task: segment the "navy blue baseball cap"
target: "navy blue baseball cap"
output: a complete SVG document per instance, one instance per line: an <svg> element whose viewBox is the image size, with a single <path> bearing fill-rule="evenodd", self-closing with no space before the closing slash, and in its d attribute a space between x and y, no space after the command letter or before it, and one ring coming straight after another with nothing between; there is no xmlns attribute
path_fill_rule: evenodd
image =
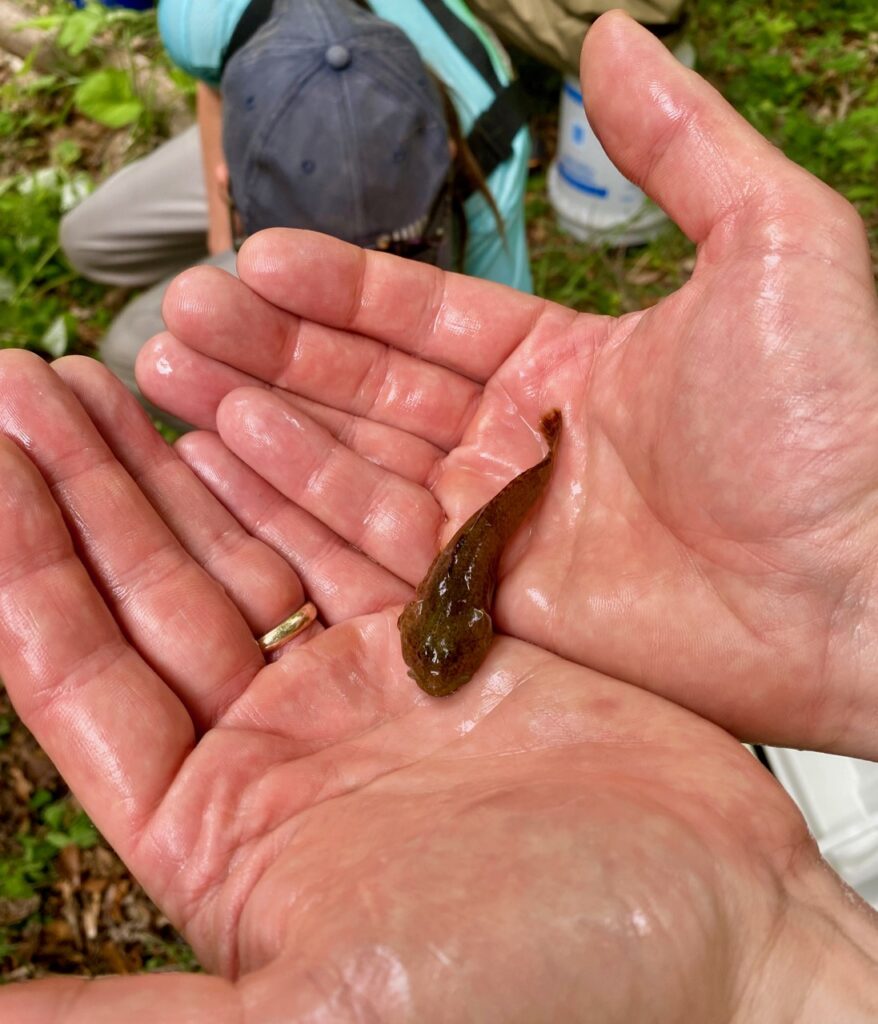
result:
<svg viewBox="0 0 878 1024"><path fill-rule="evenodd" d="M231 195L247 235L267 227L287 226L313 229L367 247L386 247L387 238L412 238L426 224L448 178L451 155L442 99L417 51L404 32L350 0L275 0L266 19L227 60L221 79L223 103L223 147L229 173Z"/></svg>

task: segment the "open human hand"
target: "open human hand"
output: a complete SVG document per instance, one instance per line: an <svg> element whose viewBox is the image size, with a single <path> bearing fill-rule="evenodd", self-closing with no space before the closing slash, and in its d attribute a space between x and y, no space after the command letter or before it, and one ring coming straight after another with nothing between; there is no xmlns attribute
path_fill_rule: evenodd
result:
<svg viewBox="0 0 878 1024"><path fill-rule="evenodd" d="M405 674L395 623L398 606L312 632L266 667L252 637L303 598L297 578L280 558L232 521L155 434L131 396L93 360L61 360L51 368L27 353L7 352L0 355L0 668L16 708L116 851L190 942L211 975L147 975L135 978L57 979L0 988L0 1020L23 1024L293 1024L374 1020L389 1022L680 1021L872 1021L878 1011L870 975L878 958L878 929L869 913L824 866L793 803L756 761L723 731L663 699L506 636L495 644L481 673L458 694L440 701L424 696Z"/></svg>
<svg viewBox="0 0 878 1024"><path fill-rule="evenodd" d="M187 272L170 291L164 312L170 329L144 352L138 369L141 388L155 401L199 426L217 429L230 450L291 501L286 513L300 530L289 551L310 590L320 596L322 554L348 544L366 575L385 569L406 586L417 583L441 543L509 478L540 458L539 415L555 405L564 411L564 432L548 498L504 558L493 616L499 630L668 697L745 738L877 757L878 663L875 569L878 426L878 312L862 224L848 203L772 148L707 85L629 18L617 12L600 19L587 34L582 78L590 117L610 154L700 245L692 279L653 308L617 319L585 315L502 288L305 234L272 230L247 241L240 254L238 282L209 267ZM188 456L238 514L234 487L221 479L240 465L207 437L189 439Z"/></svg>

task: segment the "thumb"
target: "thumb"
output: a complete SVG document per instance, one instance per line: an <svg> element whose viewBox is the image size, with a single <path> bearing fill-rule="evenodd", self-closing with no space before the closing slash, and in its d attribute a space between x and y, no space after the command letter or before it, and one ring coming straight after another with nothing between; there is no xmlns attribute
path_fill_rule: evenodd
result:
<svg viewBox="0 0 878 1024"><path fill-rule="evenodd" d="M622 11L614 11L600 17L588 30L581 57L581 79L590 121L609 156L624 175L644 189L694 241L701 243L720 222L753 226L753 213L758 221L783 218L795 208L800 218L804 202L812 214L817 210L825 221L840 221L845 244L850 244L852 232L862 241L862 225L852 207L836 193L788 159L744 120L704 79L678 62L662 43ZM816 247L821 243L812 223L808 243Z"/></svg>

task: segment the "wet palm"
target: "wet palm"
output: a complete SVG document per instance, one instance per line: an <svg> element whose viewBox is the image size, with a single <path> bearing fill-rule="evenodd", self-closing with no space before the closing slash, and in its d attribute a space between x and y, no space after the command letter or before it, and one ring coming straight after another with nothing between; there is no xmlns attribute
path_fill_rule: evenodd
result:
<svg viewBox="0 0 878 1024"><path fill-rule="evenodd" d="M874 570L878 429L878 313L862 224L846 202L778 154L696 77L620 16L594 27L584 48L585 90L608 149L700 244L695 272L685 286L650 310L614 320L579 313L491 285L364 252L316 235L269 231L246 243L238 264L244 285L207 268L181 277L166 301L166 318L176 337L159 337L140 361L141 382L155 399L202 426L217 426L227 446L295 504L316 533L289 543L297 566L333 621L339 617L313 564L316 553L338 543L366 553L352 579L367 580L365 601L351 600L347 613L371 609L385 588L389 602L420 578L441 543L480 505L542 453L536 425L546 408L561 407L565 425L550 495L504 559L493 618L501 630L666 696L744 737L878 756L872 721L877 711ZM210 466L195 436L187 443L194 460ZM276 391L234 389L265 381Z"/></svg>
<svg viewBox="0 0 878 1024"><path fill-rule="evenodd" d="M248 624L274 593L295 601L296 583L284 564L243 534L155 438L130 397L93 361L63 361L52 371L35 357L10 352L0 357L7 437L0 445L0 501L7 526L0 534L0 666L16 706L125 861L220 978L164 976L106 981L84 988L76 978L3 990L0 1015L19 1024L110 1020L169 1021L441 1020L516 1021L580 1019L640 1021L686 1019L732 1019L762 999L791 950L819 991L826 980L823 911L859 916L822 865L794 806L757 762L725 733L667 701L507 637L496 642L479 676L452 697L437 702L415 687L400 656L395 608L314 632L270 666L262 666ZM94 426L113 426L111 451ZM204 642L217 623L224 637Z"/></svg>

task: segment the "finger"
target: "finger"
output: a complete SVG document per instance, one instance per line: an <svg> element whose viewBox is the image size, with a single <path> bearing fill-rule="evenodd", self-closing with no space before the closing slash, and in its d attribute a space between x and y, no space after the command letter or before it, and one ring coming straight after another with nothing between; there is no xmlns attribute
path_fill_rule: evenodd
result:
<svg viewBox="0 0 878 1024"><path fill-rule="evenodd" d="M544 329L547 339L576 315L569 309L485 280L444 272L419 262L367 250L315 232L279 228L263 231L246 240L238 256L237 269L242 281L270 302L301 317L378 340L394 348L460 372L475 381L485 382L524 338Z"/></svg>
<svg viewBox="0 0 878 1024"><path fill-rule="evenodd" d="M165 1024L239 1024L245 1015L239 992L231 983L211 976L170 972L136 977L108 977L97 979L73 978L53 978L6 986L0 992L0 1019L11 1024L124 1024L154 1024L158 1018Z"/></svg>
<svg viewBox="0 0 878 1024"><path fill-rule="evenodd" d="M438 463L446 453L435 445L395 428L360 417L354 416L318 403L275 390L274 394L288 402L294 408L298 408L330 433L341 445L377 466L422 486L428 486L436 472Z"/></svg>
<svg viewBox="0 0 878 1024"><path fill-rule="evenodd" d="M296 505L320 520L333 532L403 580L416 584L435 555L438 536L446 518L428 491L357 456L305 413L258 389L241 389L225 397L217 413L218 432L229 449Z"/></svg>
<svg viewBox="0 0 878 1024"><path fill-rule="evenodd" d="M227 392L241 386L258 386L261 382L249 374L244 373L227 364L204 355L167 332L163 332L146 343L138 354L136 365L136 378L139 389L150 402L198 428L214 430L216 407Z"/></svg>
<svg viewBox="0 0 878 1024"><path fill-rule="evenodd" d="M311 599L317 604L324 620L333 623L407 601L411 595L411 587L347 544L322 523L290 502L233 454L215 433L195 433L185 434L177 443L178 452L211 491L251 533L279 552L298 572Z"/></svg>
<svg viewBox="0 0 878 1024"><path fill-rule="evenodd" d="M258 379L191 349L166 332L151 340L141 351L138 361L138 383L143 393L158 406L170 410L187 422L205 429L216 430L216 409L223 397L236 388L246 386L265 386ZM274 389L275 394L305 411L351 450L380 466L420 484L428 484L443 451L430 443L403 431L290 394L282 389Z"/></svg>
<svg viewBox="0 0 878 1024"><path fill-rule="evenodd" d="M103 833L122 856L141 832L194 742L192 721L181 703L129 645L76 554L62 515L40 473L14 443L0 436L0 598L0 672L16 708Z"/></svg>
<svg viewBox="0 0 878 1024"><path fill-rule="evenodd" d="M169 330L181 341L200 352L266 382L340 410L402 429L447 450L457 443L482 390L479 385L464 376L366 337L290 315L254 293L246 285L215 267L195 267L176 278L166 292L162 313Z"/></svg>
<svg viewBox="0 0 878 1024"><path fill-rule="evenodd" d="M796 210L785 230L807 232L808 245L821 244L846 257L851 228L862 237L862 229L848 204L826 186L787 159L742 118L704 79L678 62L660 41L620 10L600 17L588 31L582 52L582 80L589 118L612 160L626 176L642 187L694 241L703 242L714 229L728 222L740 224L752 238L752 210L775 222L794 202ZM827 232L815 232L809 216L804 218L803 189L816 201L841 216L847 227ZM719 232L716 244L725 241Z"/></svg>
<svg viewBox="0 0 878 1024"><path fill-rule="evenodd" d="M83 357L69 357L55 361L51 366L74 393L116 457L192 557L226 590L255 634L262 635L301 606L306 598L296 573L278 554L245 531L230 513L222 506L153 428L142 408L117 378L94 360Z"/></svg>
<svg viewBox="0 0 878 1024"><path fill-rule="evenodd" d="M0 355L0 430L23 446L42 473L64 513L84 561L99 584L109 606L140 653L183 700L199 727L207 727L217 713L239 694L264 662L242 615L218 585L189 556L122 466L118 463L78 401L61 380L40 358L17 350Z"/></svg>

